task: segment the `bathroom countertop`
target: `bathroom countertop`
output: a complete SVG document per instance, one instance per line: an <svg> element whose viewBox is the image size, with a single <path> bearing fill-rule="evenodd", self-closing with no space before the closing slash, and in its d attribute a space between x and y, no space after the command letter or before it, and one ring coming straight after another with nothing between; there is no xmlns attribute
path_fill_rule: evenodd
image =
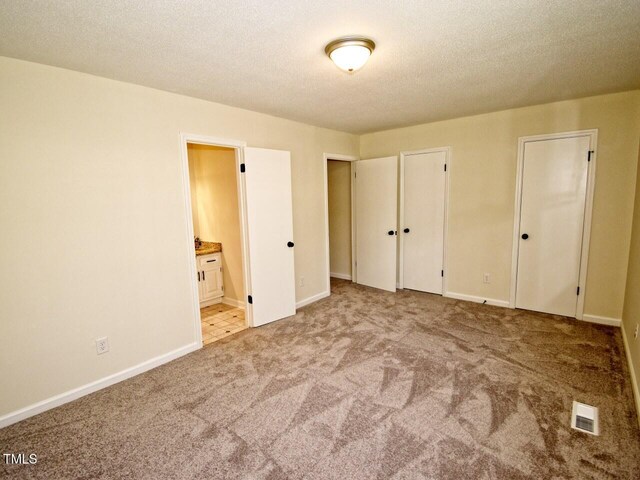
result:
<svg viewBox="0 0 640 480"><path fill-rule="evenodd" d="M196 256L206 255L220 252L222 251L222 247L221 243L213 242L207 242L203 241L201 247L196 250Z"/></svg>

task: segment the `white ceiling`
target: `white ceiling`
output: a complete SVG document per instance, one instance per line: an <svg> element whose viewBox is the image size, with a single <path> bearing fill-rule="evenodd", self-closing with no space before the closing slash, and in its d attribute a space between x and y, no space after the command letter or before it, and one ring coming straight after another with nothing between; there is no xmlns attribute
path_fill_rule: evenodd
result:
<svg viewBox="0 0 640 480"><path fill-rule="evenodd" d="M134 0L128 1L54 0L0 0L0 55L48 64L170 91L339 130L360 133L503 109L598 94L640 88L640 0L486 1L294 0ZM330 40L350 33L370 36L378 45L367 66L352 76L334 66L322 51Z"/></svg>

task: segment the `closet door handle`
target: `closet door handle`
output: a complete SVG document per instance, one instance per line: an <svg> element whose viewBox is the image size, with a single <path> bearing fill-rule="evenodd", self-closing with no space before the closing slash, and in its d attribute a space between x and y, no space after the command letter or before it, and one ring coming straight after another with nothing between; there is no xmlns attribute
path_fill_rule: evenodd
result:
<svg viewBox="0 0 640 480"><path fill-rule="evenodd" d="M202 271L202 278L204 282L205 279L205 271Z"/></svg>
<svg viewBox="0 0 640 480"><path fill-rule="evenodd" d="M290 248L294 247L294 242L290 241L288 243L287 241L287 246Z"/></svg>
<svg viewBox="0 0 640 480"><path fill-rule="evenodd" d="M530 237L529 236L527 233L523 233L525 234L522 234L521 238L524 240L526 240Z"/></svg>
<svg viewBox="0 0 640 480"><path fill-rule="evenodd" d="M405 228L403 231L405 232L403 233L409 233L410 231L410 229L409 228Z"/></svg>
<svg viewBox="0 0 640 480"><path fill-rule="evenodd" d="M390 236L393 236L394 235L394 231L392 230L390 230L386 233Z"/></svg>
<svg viewBox="0 0 640 480"><path fill-rule="evenodd" d="M200 272L199 271L197 272L198 278L198 282L200 282Z"/></svg>

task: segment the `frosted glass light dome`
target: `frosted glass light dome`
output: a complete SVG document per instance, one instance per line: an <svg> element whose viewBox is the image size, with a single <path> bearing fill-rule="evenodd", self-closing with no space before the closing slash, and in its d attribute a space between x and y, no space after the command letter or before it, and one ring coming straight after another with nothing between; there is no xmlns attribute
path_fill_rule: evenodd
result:
<svg viewBox="0 0 640 480"><path fill-rule="evenodd" d="M349 73L353 73L363 67L372 53L375 47L374 42L363 37L345 37L329 43L325 49L326 53L339 68Z"/></svg>

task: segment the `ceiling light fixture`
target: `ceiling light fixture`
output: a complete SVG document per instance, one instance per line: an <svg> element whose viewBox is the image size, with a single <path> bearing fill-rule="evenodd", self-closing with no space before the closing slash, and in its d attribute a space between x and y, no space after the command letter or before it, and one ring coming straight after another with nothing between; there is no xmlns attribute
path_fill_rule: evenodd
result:
<svg viewBox="0 0 640 480"><path fill-rule="evenodd" d="M371 40L364 37L351 36L341 38L330 42L325 48L325 52L339 68L349 73L353 73L363 67L375 48L375 43Z"/></svg>

